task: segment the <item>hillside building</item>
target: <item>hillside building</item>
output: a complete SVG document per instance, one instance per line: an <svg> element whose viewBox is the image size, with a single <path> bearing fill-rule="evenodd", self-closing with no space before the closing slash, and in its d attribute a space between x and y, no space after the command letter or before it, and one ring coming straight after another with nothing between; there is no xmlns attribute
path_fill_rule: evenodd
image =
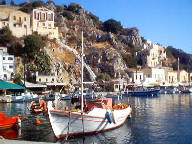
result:
<svg viewBox="0 0 192 144"><path fill-rule="evenodd" d="M14 75L15 69L14 56L12 55L7 54L2 52L0 52L0 79L5 80L11 80Z"/></svg>
<svg viewBox="0 0 192 144"><path fill-rule="evenodd" d="M142 71L134 69L128 69L128 73L131 80L130 82L137 84L141 84L142 83L144 79L144 75Z"/></svg>
<svg viewBox="0 0 192 144"><path fill-rule="evenodd" d="M169 84L174 84L178 82L178 77L177 79L178 75L178 71L169 70L171 71L167 71L166 74L165 78L166 80Z"/></svg>
<svg viewBox="0 0 192 144"><path fill-rule="evenodd" d="M33 9L32 14L32 32L35 33L42 35L47 36L50 38L56 38L60 37L58 35L58 27L55 27L54 24L54 12L48 9L44 8L36 8L38 9Z"/></svg>
<svg viewBox="0 0 192 144"><path fill-rule="evenodd" d="M152 83L156 83L160 84L164 82L165 82L165 69L159 68L153 68L147 67L143 69L142 70L144 74L144 81L148 81Z"/></svg>
<svg viewBox="0 0 192 144"><path fill-rule="evenodd" d="M32 34L30 23L30 15L28 14L13 8L9 7L0 7L0 28L2 28L7 26L11 30L13 35L17 37L21 37L23 36Z"/></svg>
<svg viewBox="0 0 192 144"><path fill-rule="evenodd" d="M157 44L152 44L151 41L148 40L146 44L143 45L143 49L136 54L137 57L141 60L142 64L142 66L147 67L153 67L162 66L162 61L165 60L166 60L166 55L165 48Z"/></svg>

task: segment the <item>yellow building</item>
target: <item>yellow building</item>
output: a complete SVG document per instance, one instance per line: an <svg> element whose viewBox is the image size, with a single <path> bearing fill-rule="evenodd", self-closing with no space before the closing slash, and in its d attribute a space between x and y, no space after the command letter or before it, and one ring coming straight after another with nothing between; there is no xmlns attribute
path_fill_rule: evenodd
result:
<svg viewBox="0 0 192 144"><path fill-rule="evenodd" d="M152 44L151 41L147 41L147 43L143 45L143 49L137 53L138 58L141 59L142 63L143 66L148 67L155 67L160 66L162 65L162 61L165 60L166 60L166 55L165 48L160 45L156 44Z"/></svg>
<svg viewBox="0 0 192 144"><path fill-rule="evenodd" d="M166 80L168 83L173 84L178 82L177 75L178 77L178 72L176 71L167 71L166 76Z"/></svg>
<svg viewBox="0 0 192 144"><path fill-rule="evenodd" d="M0 7L0 28L2 28L6 26L8 26L10 30L11 30L13 35L17 37L21 37L26 35L30 35L32 33L30 23L30 15L21 11L15 9L10 7Z"/></svg>
<svg viewBox="0 0 192 144"><path fill-rule="evenodd" d="M35 34L35 32L41 35L48 36L50 38L56 38L60 37L58 35L58 27L55 27L54 24L54 12L45 8L36 8L38 9L33 9L32 14L32 30Z"/></svg>
<svg viewBox="0 0 192 144"><path fill-rule="evenodd" d="M179 82L184 83L189 82L189 73L184 70L180 70L182 71L179 71Z"/></svg>

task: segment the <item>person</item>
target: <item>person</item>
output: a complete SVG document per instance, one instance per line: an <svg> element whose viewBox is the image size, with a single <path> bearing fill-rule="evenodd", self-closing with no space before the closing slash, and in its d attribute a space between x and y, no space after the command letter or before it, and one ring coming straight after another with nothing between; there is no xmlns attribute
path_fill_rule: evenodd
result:
<svg viewBox="0 0 192 144"><path fill-rule="evenodd" d="M34 101L31 102L30 107L32 111L32 112L36 113L47 112L47 104L45 100L41 97L40 99L39 97L39 103L37 103Z"/></svg>

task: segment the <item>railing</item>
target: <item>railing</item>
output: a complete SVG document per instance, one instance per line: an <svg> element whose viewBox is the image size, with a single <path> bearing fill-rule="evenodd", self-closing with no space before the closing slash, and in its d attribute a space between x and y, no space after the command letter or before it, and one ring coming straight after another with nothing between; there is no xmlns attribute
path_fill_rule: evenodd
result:
<svg viewBox="0 0 192 144"><path fill-rule="evenodd" d="M81 56L80 55L75 49L71 48L63 43L60 39L57 39L57 43L61 45L59 46L61 46L66 49L74 53L80 62L81 62ZM94 81L95 81L96 77L95 73L93 72L89 66L85 63L84 64L85 68L86 68L90 75L91 80Z"/></svg>

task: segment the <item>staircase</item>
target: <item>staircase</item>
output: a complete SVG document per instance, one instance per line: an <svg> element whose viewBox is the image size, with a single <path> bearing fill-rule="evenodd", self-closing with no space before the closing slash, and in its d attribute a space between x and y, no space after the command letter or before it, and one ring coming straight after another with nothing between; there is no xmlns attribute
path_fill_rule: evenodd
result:
<svg viewBox="0 0 192 144"><path fill-rule="evenodd" d="M69 51L73 52L80 62L81 62L81 56L80 55L75 49L71 48L63 43L60 39L58 39L56 40L59 45L64 48L68 50ZM92 81L95 81L96 77L95 73L91 70L90 66L88 66L85 62L84 65L85 69L86 68L89 73L90 77Z"/></svg>

